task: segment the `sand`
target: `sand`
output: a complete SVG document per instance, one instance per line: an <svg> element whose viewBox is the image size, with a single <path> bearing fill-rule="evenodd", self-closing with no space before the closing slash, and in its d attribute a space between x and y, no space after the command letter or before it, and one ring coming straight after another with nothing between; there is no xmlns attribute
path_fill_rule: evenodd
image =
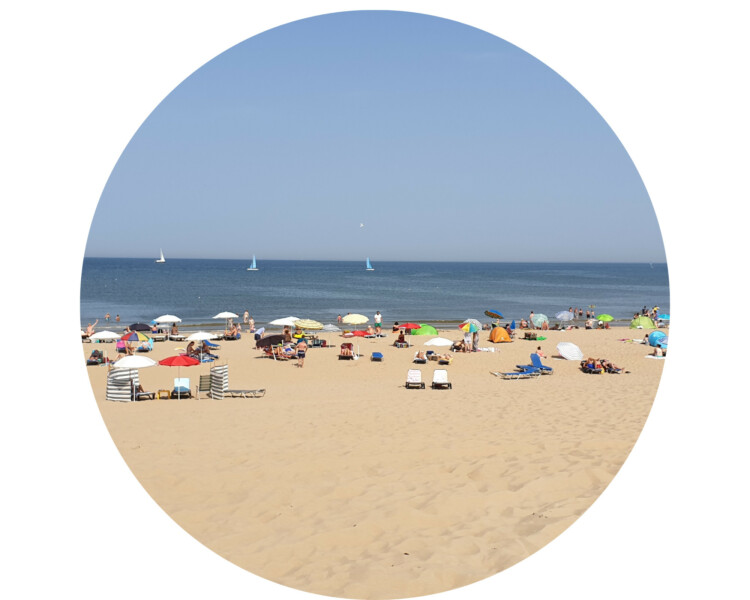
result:
<svg viewBox="0 0 750 600"><path fill-rule="evenodd" d="M311 348L303 368L265 358L249 339L221 342L219 364L228 364L231 388L267 388L264 398L156 400L129 404L105 401L106 367L87 367L97 404L115 443L135 475L158 504L192 536L225 558L262 577L308 592L351 598L395 598L437 593L477 581L510 567L551 541L573 523L602 492L626 460L648 416L666 360L645 359L650 349L618 338L643 338L644 331L617 328L609 330L548 331L546 341L491 344L483 331L481 345L496 351L457 355L450 366L412 365L413 355L430 337L412 336L413 349L393 348L394 334L384 339L354 339L363 357L355 361L338 361L338 349ZM554 358L557 341L574 342L588 355L608 358L631 372L618 375L586 375L577 363ZM506 381L490 375L525 363L539 344L555 374L530 380ZM147 390L170 388L177 369L159 366L139 371L142 383ZM453 389L429 389L434 368L447 368ZM403 388L409 368L420 368L427 383L425 390ZM157 342L150 358L157 360L173 354L184 343ZM181 369L195 390L199 375L208 373L209 365ZM114 353L114 345L82 344L85 355L97 347ZM337 333L320 336L335 344L345 341ZM384 353L383 363L368 360L374 350ZM459 340L460 332L442 332L444 336Z"/></svg>

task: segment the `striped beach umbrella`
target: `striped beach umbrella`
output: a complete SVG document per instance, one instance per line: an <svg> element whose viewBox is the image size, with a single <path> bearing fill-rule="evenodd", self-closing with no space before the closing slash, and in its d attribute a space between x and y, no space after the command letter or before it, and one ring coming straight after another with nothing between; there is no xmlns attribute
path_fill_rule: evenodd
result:
<svg viewBox="0 0 750 600"><path fill-rule="evenodd" d="M481 327L477 327L476 323L470 322L465 322L458 326L461 331L473 333L481 330Z"/></svg>
<svg viewBox="0 0 750 600"><path fill-rule="evenodd" d="M325 327L323 324L317 321L310 319L299 319L294 322L294 326L301 329L306 330L321 330Z"/></svg>
<svg viewBox="0 0 750 600"><path fill-rule="evenodd" d="M132 331L123 335L120 340L127 342L135 342L139 343L142 342L149 341L151 338L140 331Z"/></svg>
<svg viewBox="0 0 750 600"><path fill-rule="evenodd" d="M547 316L541 313L539 313L534 315L532 319L533 325L536 327L541 327L544 323L548 323L549 321Z"/></svg>

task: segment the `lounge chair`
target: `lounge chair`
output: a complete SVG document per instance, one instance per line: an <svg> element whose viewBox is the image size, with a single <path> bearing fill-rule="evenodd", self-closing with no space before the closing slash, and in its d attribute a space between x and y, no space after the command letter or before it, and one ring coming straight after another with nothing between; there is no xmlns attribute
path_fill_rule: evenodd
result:
<svg viewBox="0 0 750 600"><path fill-rule="evenodd" d="M136 385L135 381L133 381L133 400L137 401L144 400L155 400L155 392L139 391L138 390L139 385Z"/></svg>
<svg viewBox="0 0 750 600"><path fill-rule="evenodd" d="M436 352L433 350L430 350L426 351L426 356L428 360L438 360L438 356Z"/></svg>
<svg viewBox="0 0 750 600"><path fill-rule="evenodd" d="M383 360L383 354L380 352L373 352L371 356L371 361L375 361L380 362Z"/></svg>
<svg viewBox="0 0 750 600"><path fill-rule="evenodd" d="M414 356L413 363L420 364L426 364L427 362L427 358L425 357L419 357L419 352L416 352Z"/></svg>
<svg viewBox="0 0 750 600"><path fill-rule="evenodd" d="M431 386L434 389L452 389L452 385L448 379L448 374L447 370L443 369L435 369L433 376L433 380Z"/></svg>
<svg viewBox="0 0 750 600"><path fill-rule="evenodd" d="M339 356L338 355L339 360L346 360L354 358L353 348L353 344L351 342L341 343L341 350ZM344 354L345 349L348 349L349 352L346 354Z"/></svg>
<svg viewBox="0 0 750 600"><path fill-rule="evenodd" d="M422 375L420 370L416 369L410 369L407 374L407 379L405 385L407 389L411 388L424 389L425 385L422 379Z"/></svg>
<svg viewBox="0 0 750 600"><path fill-rule="evenodd" d="M491 374L497 377L504 379L528 379L537 377L541 376L541 372L537 369L531 369L527 370L518 371L510 372L491 372Z"/></svg>
<svg viewBox="0 0 750 600"><path fill-rule="evenodd" d="M586 363L586 361L581 361L581 369L584 373L591 374L602 374L604 370L600 365L598 368L594 365L596 364Z"/></svg>
<svg viewBox="0 0 750 600"><path fill-rule="evenodd" d="M443 357L438 357L438 364L443 365L450 365L453 359L453 357L447 357L449 358Z"/></svg>
<svg viewBox="0 0 750 600"><path fill-rule="evenodd" d="M262 389L248 390L230 389L224 390L224 394L231 396L229 397L254 398L258 398L264 396L266 391L263 387Z"/></svg>
<svg viewBox="0 0 750 600"><path fill-rule="evenodd" d="M174 378L174 386L171 395L171 399L191 398L192 396L190 386L190 382L189 378Z"/></svg>
<svg viewBox="0 0 750 600"><path fill-rule="evenodd" d="M532 365L517 365L516 368L522 371L536 369L540 371L540 374L552 374L554 369L551 367L543 365L541 361L541 357L535 353L531 353L530 357Z"/></svg>
<svg viewBox="0 0 750 600"><path fill-rule="evenodd" d="M139 345L136 349L137 352L149 352L153 350L153 339L150 338L146 344L144 341L145 346Z"/></svg>

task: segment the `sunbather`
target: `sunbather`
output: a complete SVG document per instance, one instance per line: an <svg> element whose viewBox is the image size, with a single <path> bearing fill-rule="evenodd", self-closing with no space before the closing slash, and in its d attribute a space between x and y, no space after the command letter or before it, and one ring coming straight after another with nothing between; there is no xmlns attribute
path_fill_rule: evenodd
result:
<svg viewBox="0 0 750 600"><path fill-rule="evenodd" d="M346 344L346 345L342 344L340 354L344 356L353 356L353 353L352 348L350 344Z"/></svg>
<svg viewBox="0 0 750 600"><path fill-rule="evenodd" d="M176 323L174 323L170 331L170 335L179 335L179 331L178 326Z"/></svg>
<svg viewBox="0 0 750 600"><path fill-rule="evenodd" d="M195 341L190 341L186 349L186 354L189 356L195 356L199 353L198 352L195 347Z"/></svg>
<svg viewBox="0 0 750 600"><path fill-rule="evenodd" d="M392 331L394 333L396 333L400 331L399 323L397 322L395 322L393 326Z"/></svg>

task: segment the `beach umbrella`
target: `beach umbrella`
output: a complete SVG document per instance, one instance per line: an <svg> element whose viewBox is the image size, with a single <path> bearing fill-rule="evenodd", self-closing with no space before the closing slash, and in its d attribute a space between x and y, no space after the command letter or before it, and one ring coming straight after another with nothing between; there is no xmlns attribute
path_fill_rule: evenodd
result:
<svg viewBox="0 0 750 600"><path fill-rule="evenodd" d="M614 319L615 318L608 314L600 314L595 318L599 321L606 322L610 322L614 320Z"/></svg>
<svg viewBox="0 0 750 600"><path fill-rule="evenodd" d="M427 346L452 346L453 342L447 338L438 337L427 341L424 345Z"/></svg>
<svg viewBox="0 0 750 600"><path fill-rule="evenodd" d="M438 335L438 332L436 328L428 324L420 324L420 327L418 329L414 330L413 335Z"/></svg>
<svg viewBox="0 0 750 600"><path fill-rule="evenodd" d="M224 311L219 313L213 317L211 318L218 319L225 319L226 321L226 329L228 329L229 322L229 318L230 319L238 318L238 315L234 313L228 311Z"/></svg>
<svg viewBox="0 0 750 600"><path fill-rule="evenodd" d="M188 341L199 341L212 340L217 338L218 336L214 334L207 332L203 331L199 331L192 334L185 339Z"/></svg>
<svg viewBox="0 0 750 600"><path fill-rule="evenodd" d="M516 325L515 320L512 320L511 324L510 325L511 330L515 330L516 329Z"/></svg>
<svg viewBox="0 0 750 600"><path fill-rule="evenodd" d="M664 336L666 337L661 338L657 341L657 345L661 346L663 348L668 346L668 336Z"/></svg>
<svg viewBox="0 0 750 600"><path fill-rule="evenodd" d="M421 328L421 325L415 323L407 322L408 323L401 324L400 323L399 328L403 329L412 330L416 330Z"/></svg>
<svg viewBox="0 0 750 600"><path fill-rule="evenodd" d="M173 315L163 315L153 320L153 323L159 324L170 323L179 323L182 321L180 318Z"/></svg>
<svg viewBox="0 0 750 600"><path fill-rule="evenodd" d="M489 317L500 319L503 318L502 312L501 314L500 311L494 310L485 310L484 314Z"/></svg>
<svg viewBox="0 0 750 600"><path fill-rule="evenodd" d="M340 332L341 330L340 328L332 324L326 324L322 329L322 331L329 332Z"/></svg>
<svg viewBox="0 0 750 600"><path fill-rule="evenodd" d="M125 356L114 362L112 367L116 369L135 369L151 367L157 364L153 359L140 355L132 355L130 356Z"/></svg>
<svg viewBox="0 0 750 600"><path fill-rule="evenodd" d="M584 356L581 350L575 344L568 342L559 342L557 346L558 353L564 358L568 360L573 360L578 361L583 360Z"/></svg>
<svg viewBox="0 0 750 600"><path fill-rule="evenodd" d="M566 322L574 319L575 317L572 311L561 311L561 312L556 313L555 318L561 321Z"/></svg>
<svg viewBox="0 0 750 600"><path fill-rule="evenodd" d="M149 341L151 338L140 331L131 331L118 338L121 340L127 342L142 342Z"/></svg>
<svg viewBox="0 0 750 600"><path fill-rule="evenodd" d="M306 330L320 330L324 328L323 324L317 321L310 319L299 319L294 322L294 326L301 329Z"/></svg>
<svg viewBox="0 0 750 600"><path fill-rule="evenodd" d="M368 317L360 314L349 314L343 317L342 322L346 324L355 325L360 325L369 322Z"/></svg>
<svg viewBox="0 0 750 600"><path fill-rule="evenodd" d="M541 327L544 323L548 323L549 321L547 316L541 313L537 314L536 313L532 319L532 323L533 323L535 327Z"/></svg>
<svg viewBox="0 0 750 600"><path fill-rule="evenodd" d="M476 319L470 318L469 319L465 319L462 323L462 325L467 323L471 323L474 324L480 331L482 328L482 323Z"/></svg>
<svg viewBox="0 0 750 600"><path fill-rule="evenodd" d="M280 318L270 322L269 325L280 326L284 327L288 326L293 327L296 321L300 320L298 317L290 316L284 318Z"/></svg>
<svg viewBox="0 0 750 600"><path fill-rule="evenodd" d="M461 324L458 328L463 331L473 333L481 330L481 326L479 327L474 323L470 322L466 322Z"/></svg>
<svg viewBox="0 0 750 600"><path fill-rule="evenodd" d="M282 343L284 340L284 334L273 334L256 341L256 348L261 348L276 345Z"/></svg>
<svg viewBox="0 0 750 600"><path fill-rule="evenodd" d="M178 367L178 380L180 377L180 371L182 366L190 367L201 364L199 360L190 356L184 355L177 355L168 357L159 361L159 365L174 367L173 366ZM180 393L178 389L178 399L180 399Z"/></svg>
<svg viewBox="0 0 750 600"><path fill-rule="evenodd" d="M151 330L151 326L147 324L143 323L135 323L130 325L129 324L128 329L131 331L149 331Z"/></svg>
<svg viewBox="0 0 750 600"><path fill-rule="evenodd" d="M670 315L668 314L663 314L665 315L660 315L658 316L658 320L670 320Z"/></svg>
<svg viewBox="0 0 750 600"><path fill-rule="evenodd" d="M100 332L95 333L88 339L95 340L119 340L121 337L121 335L117 333L105 330Z"/></svg>

